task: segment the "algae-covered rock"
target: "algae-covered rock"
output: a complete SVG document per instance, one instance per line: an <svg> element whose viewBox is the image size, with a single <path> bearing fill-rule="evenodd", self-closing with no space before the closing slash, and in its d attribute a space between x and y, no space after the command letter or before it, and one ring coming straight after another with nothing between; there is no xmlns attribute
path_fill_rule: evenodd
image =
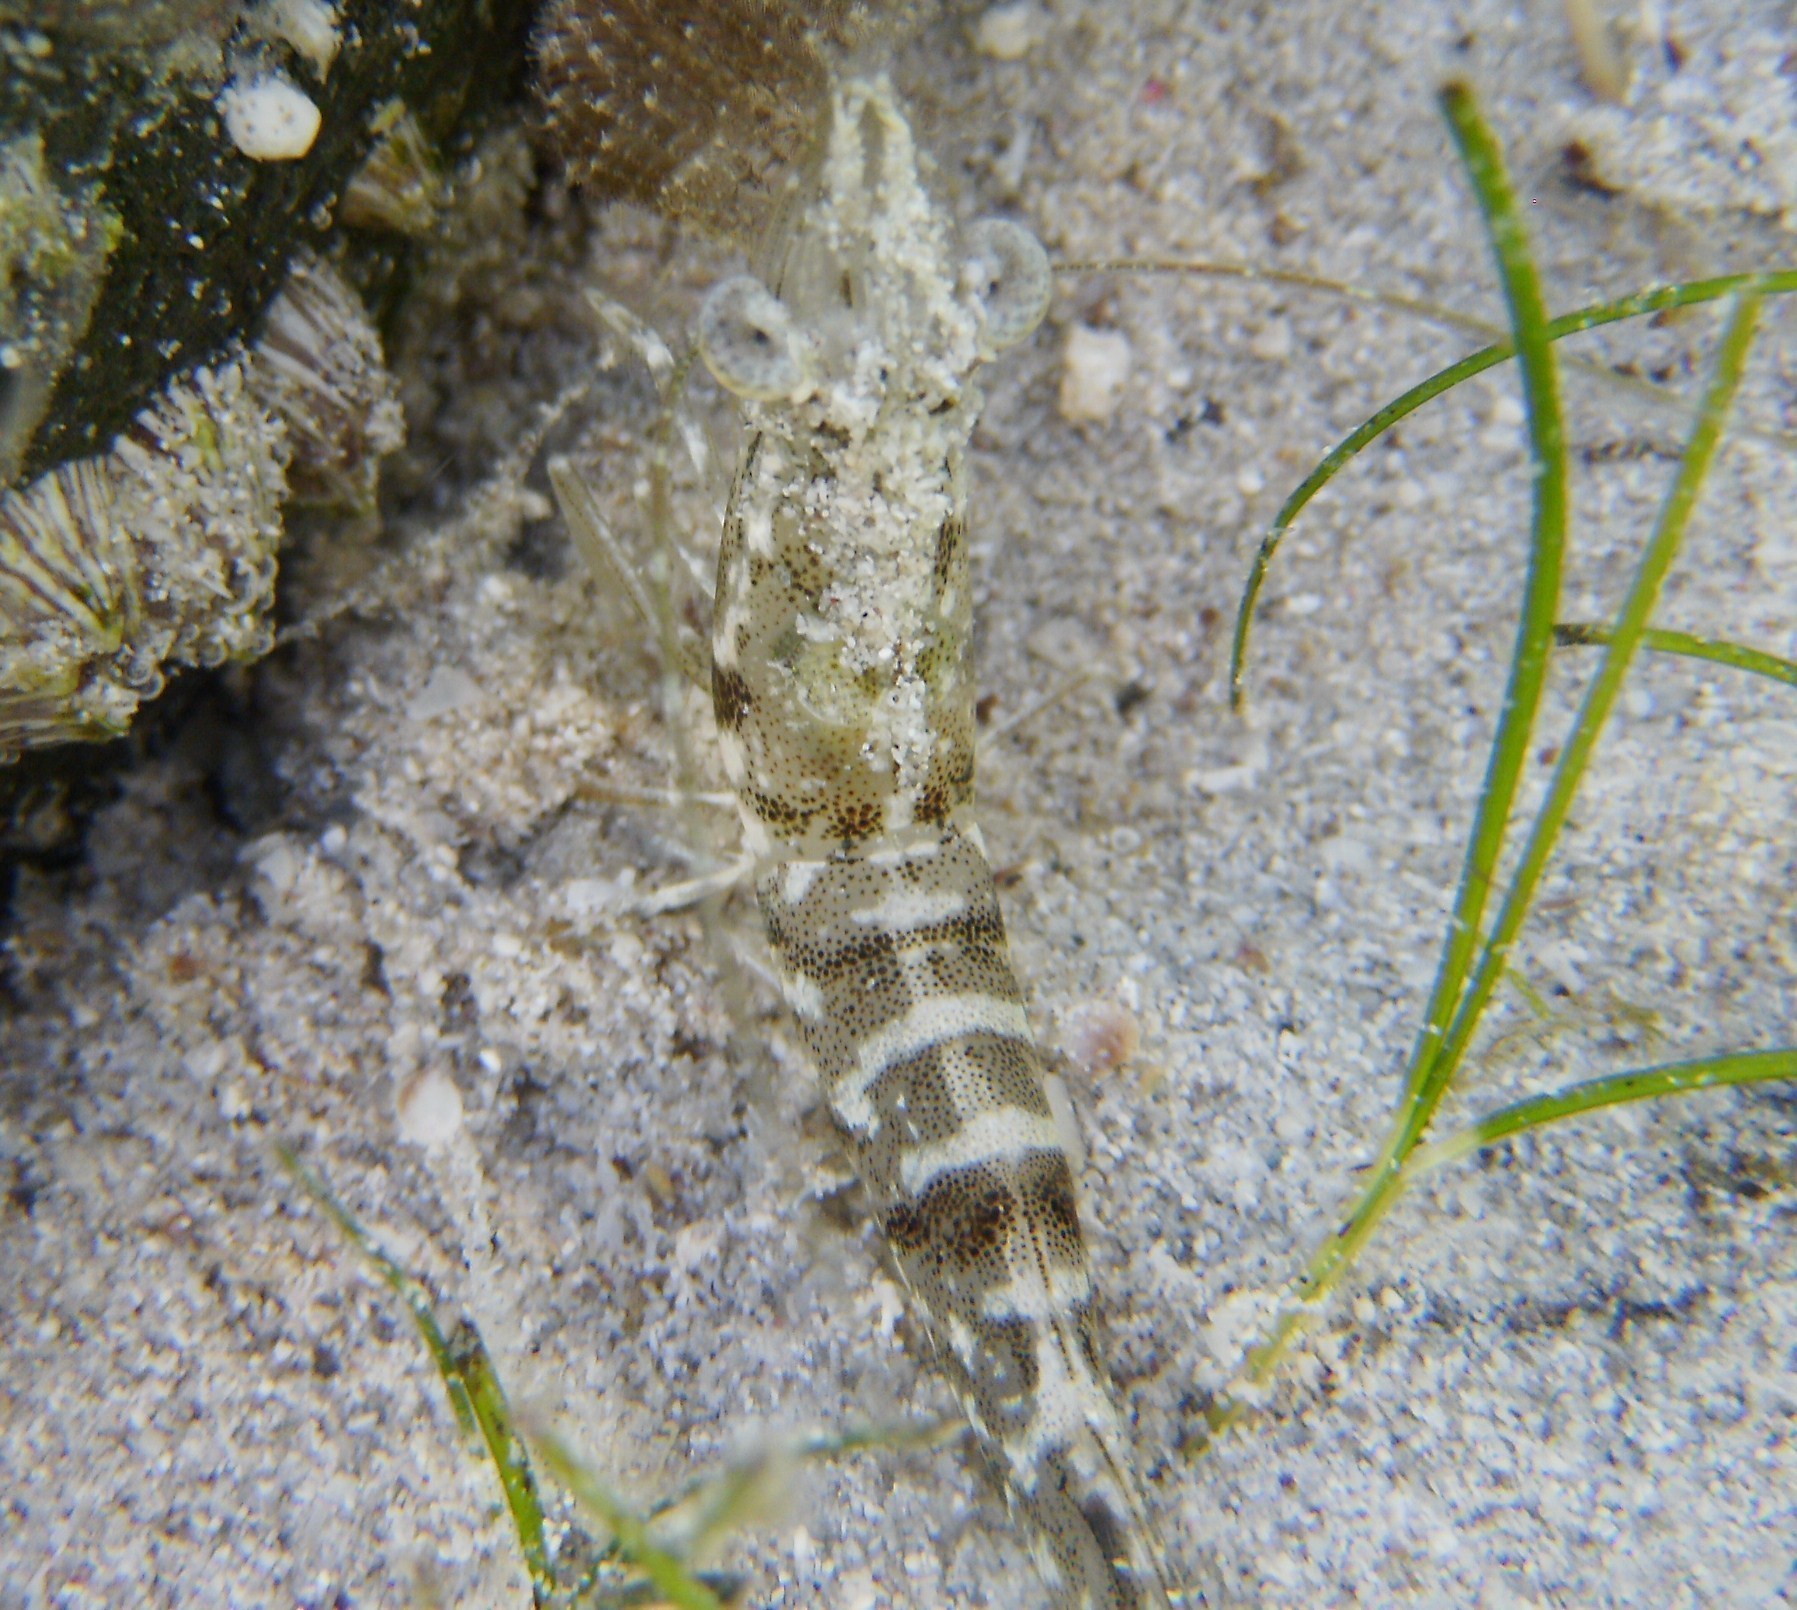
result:
<svg viewBox="0 0 1797 1610"><path fill-rule="evenodd" d="M307 253L300 255L256 345L169 383L104 454L71 460L0 497L0 762L42 745L116 736L127 729L141 702L160 691L168 670L258 657L272 645L274 582L286 501L298 501L351 514L372 509L380 460L404 440L404 419L377 335L355 293L329 265Z"/></svg>
<svg viewBox="0 0 1797 1610"><path fill-rule="evenodd" d="M376 0L0 0L0 762L28 748L119 734L173 668L255 657L269 647L276 557L287 498L365 517L373 510L379 461L403 440L404 424L376 334L357 294L320 253L350 215L399 243L384 256L397 263L419 206L394 219L344 201L351 186L383 194L369 163L404 129L410 152L455 151L520 89L528 0L426 0L401 8Z"/></svg>
<svg viewBox="0 0 1797 1610"><path fill-rule="evenodd" d="M0 479L5 485L98 451L170 381L254 333L299 247L319 244L335 229L340 198L402 102L434 142L447 142L518 92L530 8L526 0L426 0L402 8L380 0L267 0L255 5L217 1L0 0ZM296 95L317 110L316 134L244 152L244 112L273 112L272 84L289 110Z"/></svg>

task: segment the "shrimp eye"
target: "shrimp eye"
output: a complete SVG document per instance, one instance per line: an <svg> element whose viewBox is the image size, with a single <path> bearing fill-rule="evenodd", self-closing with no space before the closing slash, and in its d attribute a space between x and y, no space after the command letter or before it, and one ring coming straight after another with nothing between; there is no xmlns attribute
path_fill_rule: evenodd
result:
<svg viewBox="0 0 1797 1610"><path fill-rule="evenodd" d="M963 289L984 313L986 345L992 354L1014 346L1032 333L1046 313L1053 285L1047 255L1032 233L1007 219L986 219L975 222L963 233L960 281Z"/></svg>
<svg viewBox="0 0 1797 1610"><path fill-rule="evenodd" d="M699 355L718 383L733 394L756 402L803 401L813 386L807 347L784 305L758 281L745 275L720 281L707 295L698 314Z"/></svg>

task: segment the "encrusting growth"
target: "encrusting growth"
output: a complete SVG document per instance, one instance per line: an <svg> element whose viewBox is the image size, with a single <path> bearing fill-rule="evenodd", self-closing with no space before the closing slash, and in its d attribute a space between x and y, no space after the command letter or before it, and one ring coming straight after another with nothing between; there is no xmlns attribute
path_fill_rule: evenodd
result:
<svg viewBox="0 0 1797 1610"><path fill-rule="evenodd" d="M971 591L965 524L965 450L981 408L976 368L1034 330L1049 301L1049 268L1033 236L1002 220L973 226L952 253L948 226L919 184L910 130L885 80L852 79L836 89L816 193L798 215L766 287L740 278L717 287L701 317L701 354L722 385L741 396L748 429L724 528L713 630L714 702L724 759L759 866L758 896L786 996L822 1077L830 1108L971 1421L1034 1530L1038 1562L1062 1604L1096 1610L1169 1602L1105 1367L1069 1152L1046 1093L982 842L970 818L974 768Z"/></svg>
<svg viewBox="0 0 1797 1610"><path fill-rule="evenodd" d="M23 749L124 733L140 703L159 692L170 669L256 658L272 647L274 584L289 495L342 508L372 508L380 460L404 442L404 419L374 329L354 292L322 261L303 255L270 312L263 341L172 383L120 435L108 453L68 462L18 490L0 492L0 763Z"/></svg>
<svg viewBox="0 0 1797 1610"><path fill-rule="evenodd" d="M0 761L26 747L124 732L140 701L161 690L165 665L209 665L265 653L273 638L271 607L289 453L285 428L254 400L239 359L174 382L103 457L73 461L43 476L22 491L0 493Z"/></svg>
<svg viewBox="0 0 1797 1610"><path fill-rule="evenodd" d="M286 285L270 307L264 332L255 349L248 376L259 401L287 426L291 443L290 494L296 501L351 511L373 508L380 461L405 443L405 420L393 378L386 369L380 339L357 293L326 263L306 252L296 256Z"/></svg>

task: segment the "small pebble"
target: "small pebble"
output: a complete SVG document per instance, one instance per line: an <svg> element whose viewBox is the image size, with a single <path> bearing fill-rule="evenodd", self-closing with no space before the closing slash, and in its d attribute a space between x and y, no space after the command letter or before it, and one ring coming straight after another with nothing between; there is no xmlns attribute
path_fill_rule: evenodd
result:
<svg viewBox="0 0 1797 1610"><path fill-rule="evenodd" d="M981 15L974 29L974 45L984 55L1002 61L1021 60L1042 37L1045 30L1045 18L1033 0L1014 0L1010 3L991 6Z"/></svg>
<svg viewBox="0 0 1797 1610"><path fill-rule="evenodd" d="M453 666L442 666L434 670L425 685L409 703L404 718L413 723L426 721L471 705L479 700L481 692L479 685L463 671Z"/></svg>
<svg viewBox="0 0 1797 1610"><path fill-rule="evenodd" d="M1141 1037L1140 1023L1135 1014L1115 999L1105 998L1079 1004L1065 1014L1059 1035L1068 1054L1089 1081L1115 1071L1129 1062L1138 1053Z"/></svg>
<svg viewBox="0 0 1797 1610"><path fill-rule="evenodd" d="M447 1144L461 1128L463 1113L461 1097L453 1080L442 1071L432 1068L423 1071L401 1090L397 1104L398 1131L404 1141L432 1150Z"/></svg>
<svg viewBox="0 0 1797 1610"><path fill-rule="evenodd" d="M1063 353L1063 370L1058 401L1060 414L1070 422L1101 422L1110 419L1118 409L1134 355L1128 338L1120 332L1075 324L1068 331Z"/></svg>
<svg viewBox="0 0 1797 1610"><path fill-rule="evenodd" d="M316 105L284 75L270 72L247 80L237 77L222 93L219 103L230 138L244 155L254 161L279 161L301 159L311 150L322 119Z"/></svg>
<svg viewBox="0 0 1797 1610"><path fill-rule="evenodd" d="M1268 362L1282 362L1290 358L1294 350L1295 342L1290 324L1282 319L1275 319L1264 325L1252 335L1248 343L1248 350L1255 358Z"/></svg>

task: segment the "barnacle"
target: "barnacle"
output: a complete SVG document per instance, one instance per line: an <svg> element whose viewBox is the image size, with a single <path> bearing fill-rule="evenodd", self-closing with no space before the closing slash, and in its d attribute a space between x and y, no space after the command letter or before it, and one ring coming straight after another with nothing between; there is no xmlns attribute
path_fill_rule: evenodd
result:
<svg viewBox="0 0 1797 1610"><path fill-rule="evenodd" d="M0 759L22 748L122 732L140 702L160 690L165 666L210 665L264 653L273 639L267 610L272 599L288 451L286 426L257 402L240 359L175 382L129 427L109 454L61 465L21 491L0 494Z"/></svg>
<svg viewBox="0 0 1797 1610"><path fill-rule="evenodd" d="M448 199L448 190L435 149L411 109L396 97L379 110L370 128L378 138L366 159L345 187L338 209L339 220L350 227L377 228L419 238L430 235Z"/></svg>
<svg viewBox="0 0 1797 1610"><path fill-rule="evenodd" d="M123 730L140 697L154 690L160 675L156 660L127 647L138 641L139 595L120 584L131 563L126 537L119 523L113 478L103 460L83 460L41 477L25 494L0 495L0 603L5 627L0 633L0 759L21 748L68 738L103 737Z"/></svg>
<svg viewBox="0 0 1797 1610"><path fill-rule="evenodd" d="M404 444L405 422L392 378L385 367L380 342L359 297L327 262L303 253L269 312L266 328L248 372L249 385L261 404L284 421L290 434L289 488L295 501L364 512L373 506L380 459Z"/></svg>

